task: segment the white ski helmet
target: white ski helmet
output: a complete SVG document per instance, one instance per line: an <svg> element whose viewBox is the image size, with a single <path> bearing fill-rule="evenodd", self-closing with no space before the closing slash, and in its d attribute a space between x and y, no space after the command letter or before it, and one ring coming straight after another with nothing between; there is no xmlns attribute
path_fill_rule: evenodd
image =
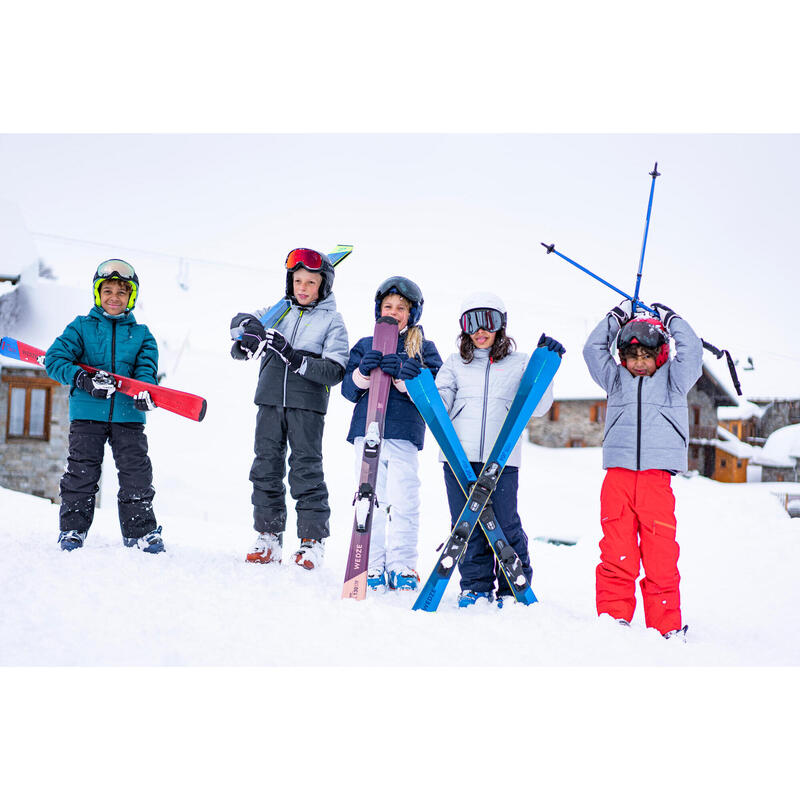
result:
<svg viewBox="0 0 800 800"><path fill-rule="evenodd" d="M489 292L477 292L469 295L462 302L460 309L459 315L463 315L466 311L479 308L488 308L496 310L503 314L506 314L506 308L502 299L498 296Z"/></svg>
<svg viewBox="0 0 800 800"><path fill-rule="evenodd" d="M505 326L507 322L507 314L505 304L499 296L489 292L477 292L466 297L460 306L459 320L462 331L469 334L474 333L479 327L489 331L496 331Z"/></svg>

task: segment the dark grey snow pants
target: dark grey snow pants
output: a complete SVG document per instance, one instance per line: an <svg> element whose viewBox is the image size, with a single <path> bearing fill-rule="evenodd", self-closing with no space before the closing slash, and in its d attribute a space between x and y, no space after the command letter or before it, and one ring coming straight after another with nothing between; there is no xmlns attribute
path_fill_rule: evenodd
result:
<svg viewBox="0 0 800 800"><path fill-rule="evenodd" d="M254 448L255 456L250 473L250 479L253 485L254 529L259 532L282 533L286 526L286 510L284 477L286 473L287 443L289 448L288 463L288 482L292 498L296 501L298 538L323 539L329 535L330 510L322 463L322 440L324 425L324 414L310 410L264 405L258 405Z"/></svg>

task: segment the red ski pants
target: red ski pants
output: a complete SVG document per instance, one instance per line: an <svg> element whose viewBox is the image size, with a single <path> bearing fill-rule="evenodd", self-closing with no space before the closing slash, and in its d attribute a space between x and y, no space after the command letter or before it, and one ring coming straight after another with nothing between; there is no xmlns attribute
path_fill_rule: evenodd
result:
<svg viewBox="0 0 800 800"><path fill-rule="evenodd" d="M679 549L676 539L675 499L670 486L671 474L662 470L633 471L621 468L609 468L601 490L601 522L603 536L600 542L601 560L596 570L596 602L598 615L603 613L631 622L635 608L635 583L640 571L640 561L646 576L640 581L646 625L664 633L681 628L678 561Z"/></svg>

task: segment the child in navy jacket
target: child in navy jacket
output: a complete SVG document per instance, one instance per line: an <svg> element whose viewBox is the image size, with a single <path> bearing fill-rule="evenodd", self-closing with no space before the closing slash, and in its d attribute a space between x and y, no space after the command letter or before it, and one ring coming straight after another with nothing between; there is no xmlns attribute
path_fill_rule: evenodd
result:
<svg viewBox="0 0 800 800"><path fill-rule="evenodd" d="M355 446L356 470L359 474L363 451L371 369L378 367L393 378L388 400L376 490L378 501L373 516L367 586L376 592L391 589L410 591L418 589L419 577L416 571L419 518L419 501L418 452L424 444L425 423L406 392L404 381L417 376L423 366L435 374L443 362L433 342L424 338L422 328L418 325L424 300L420 288L410 279L396 276L383 281L375 294L375 319L387 315L398 320L400 331L396 353L383 355L372 347L372 337L361 338L351 350L342 386L342 394L356 405L347 439Z"/></svg>

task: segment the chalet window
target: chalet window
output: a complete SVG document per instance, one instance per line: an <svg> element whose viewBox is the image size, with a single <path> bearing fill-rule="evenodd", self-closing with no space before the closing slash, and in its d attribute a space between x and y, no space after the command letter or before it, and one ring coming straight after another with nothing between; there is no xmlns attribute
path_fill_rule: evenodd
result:
<svg viewBox="0 0 800 800"><path fill-rule="evenodd" d="M726 466L726 459L724 458L722 458L720 464L721 462L721 466L724 467Z"/></svg>
<svg viewBox="0 0 800 800"><path fill-rule="evenodd" d="M700 406L693 405L692 408L693 421L693 425L697 426L700 425L700 420L701 410Z"/></svg>
<svg viewBox="0 0 800 800"><path fill-rule="evenodd" d="M606 402L600 402L592 405L590 408L590 422L597 423L604 423L606 414Z"/></svg>
<svg viewBox="0 0 800 800"><path fill-rule="evenodd" d="M50 418L53 382L46 378L4 375L2 380L8 384L8 410L6 424L6 441L29 439L48 441L50 432Z"/></svg>
<svg viewBox="0 0 800 800"><path fill-rule="evenodd" d="M549 420L554 422L559 420L559 404L556 400L552 405L549 412Z"/></svg>
<svg viewBox="0 0 800 800"><path fill-rule="evenodd" d="M742 462L741 460L737 460L737 468L741 468L742 466Z"/></svg>
<svg viewBox="0 0 800 800"><path fill-rule="evenodd" d="M572 448L577 447L584 447L584 441L579 438L574 438L569 440L568 447Z"/></svg>

